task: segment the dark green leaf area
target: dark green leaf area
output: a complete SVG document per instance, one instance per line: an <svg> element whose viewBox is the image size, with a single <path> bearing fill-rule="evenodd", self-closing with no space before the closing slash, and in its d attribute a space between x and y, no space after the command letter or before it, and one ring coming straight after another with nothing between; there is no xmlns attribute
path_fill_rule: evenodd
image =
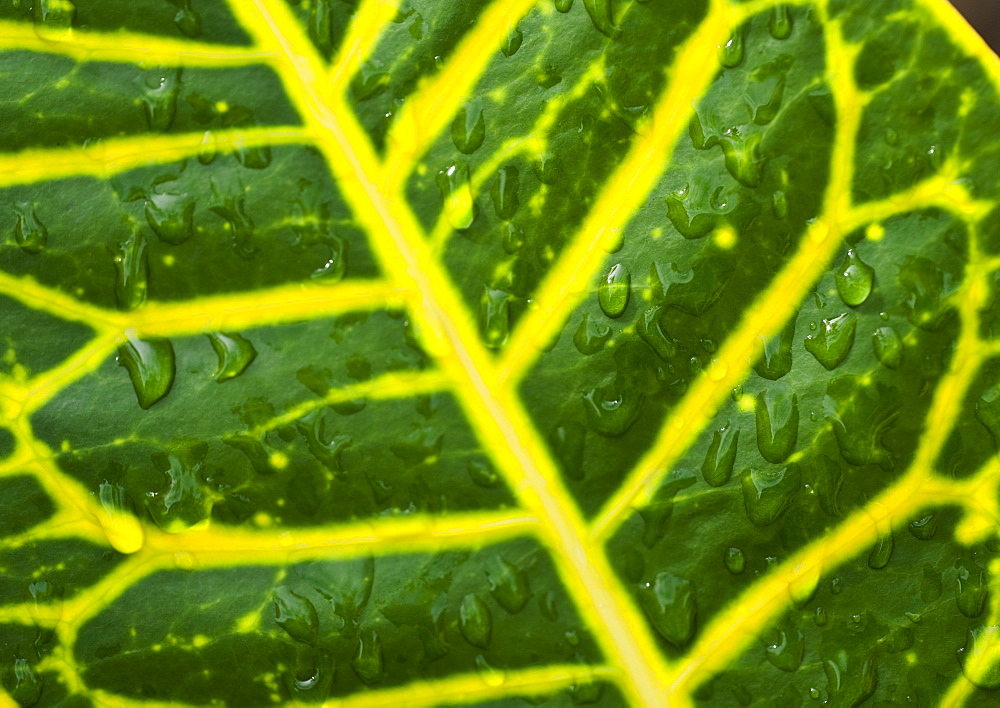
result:
<svg viewBox="0 0 1000 708"><path fill-rule="evenodd" d="M40 311L31 309L8 297L0 297L0 321L4 322L0 336L0 347L4 351L0 356L0 372L9 376L15 369L30 376L52 368L63 361L87 342L93 335L93 331L84 324L63 320ZM0 246L0 254L6 249Z"/></svg>
<svg viewBox="0 0 1000 708"><path fill-rule="evenodd" d="M54 512L54 504L35 477L24 475L15 475L0 479L0 536L9 536L22 533L49 518Z"/></svg>
<svg viewBox="0 0 1000 708"><path fill-rule="evenodd" d="M865 45L855 65L856 78L861 88L870 88L875 91L863 111L856 144L853 198L859 202L883 198L906 189L938 172L948 159L967 161L979 152L982 140L968 147L968 155L961 149L966 131L981 132L963 107L979 100L969 94L969 86L979 82L982 70L974 61L965 58L942 30L926 31L912 22L894 23L884 29L885 34ZM933 71L933 67L952 66L949 72ZM991 199L996 197L995 180L990 192ZM913 69L927 66L927 72Z"/></svg>
<svg viewBox="0 0 1000 708"><path fill-rule="evenodd" d="M409 195L438 249L443 247L445 263L463 291L470 308L478 313L481 331L491 348L501 348L540 284L597 199L607 179L626 154L663 87L663 72L639 68L672 56L700 15L701 6L691 7L692 16L672 15L668 23L653 5L632 4L624 13L613 33L634 38L626 58L623 46L599 33L581 5L565 14L536 11L518 25L522 42L516 52L498 54L447 132L434 144L409 186ZM539 142L529 153L510 147L528 136ZM510 155L490 172L498 153ZM463 194L473 199L471 210L458 199ZM580 39L574 43L565 39L566 33Z"/></svg>
<svg viewBox="0 0 1000 708"><path fill-rule="evenodd" d="M929 522L923 517L914 522L936 525L930 536L900 529L822 578L811 594L807 588L795 606L763 632L736 662L699 690L698 699L720 705L747 705L773 695L776 684L784 689L782 705L808 705L814 701L846 706L864 703L936 705L954 681L969 632L986 624L990 577L986 568L996 551L981 547L965 548L950 539L957 516L954 509L938 509ZM969 705L989 705L995 698L986 690L974 689Z"/></svg>
<svg viewBox="0 0 1000 708"><path fill-rule="evenodd" d="M351 80L350 96L355 103L354 109L378 149L383 149L387 130L405 98L415 90L421 80L432 76L446 61L467 30L472 27L487 4L486 0L475 0L454 4L444 4L423 0L408 0L401 4L395 18L382 33L374 53L361 67Z"/></svg>
<svg viewBox="0 0 1000 708"><path fill-rule="evenodd" d="M359 0L286 0L293 10L297 18L306 31L307 35L320 55L329 60L339 47L351 20L359 4Z"/></svg>
<svg viewBox="0 0 1000 708"><path fill-rule="evenodd" d="M142 168L113 178L111 183L77 179L6 189L2 197L18 208L0 215L0 264L11 274L30 273L47 286L67 291L75 297L108 308L135 309L148 300L171 301L278 286L292 282L335 283L345 279L377 276L378 268L366 240L354 223L324 164L310 148L265 148L240 148L233 154L212 153L209 165L195 159L153 168ZM46 234L38 248L25 248L25 232Z"/></svg>
<svg viewBox="0 0 1000 708"><path fill-rule="evenodd" d="M49 604L72 596L85 589L112 571L124 557L112 550L94 545L81 540L66 539L62 540L35 540L0 549L0 602L7 604L34 602L40 604Z"/></svg>
<svg viewBox="0 0 1000 708"><path fill-rule="evenodd" d="M12 432L6 428L0 428L0 461L12 454L16 447L16 441Z"/></svg>
<svg viewBox="0 0 1000 708"><path fill-rule="evenodd" d="M962 410L972 413L958 417L936 464L940 474L958 477L972 476L1000 452L1000 360L995 358L986 362L967 391Z"/></svg>
<svg viewBox="0 0 1000 708"><path fill-rule="evenodd" d="M189 572L162 571L133 584L112 605L82 628L75 653L87 666L87 683L117 693L153 699L186 701L243 696L257 706L297 699L308 701L353 693L370 686L388 686L464 673L481 673L485 682L501 680L506 670L556 662L596 663L599 658L593 640L580 623L545 554L534 543L521 541L476 551L347 560L306 560L277 568L199 569ZM163 614L158 598L176 597L182 610Z"/></svg>
<svg viewBox="0 0 1000 708"><path fill-rule="evenodd" d="M277 78L269 68L261 66L220 69L153 67L144 70L132 65L97 62L79 63L57 55L34 52L10 51L0 53L0 78L7 89L0 108L6 118L0 136L7 150L93 144L100 139L144 134L150 131L176 133L203 131L217 102L224 101L231 107L242 106L262 125L299 123Z"/></svg>
<svg viewBox="0 0 1000 708"><path fill-rule="evenodd" d="M131 0L121 3L98 0L63 0L59 3L48 0L38 0L34 2L4 2L0 7L0 19L31 22L39 34L57 41L64 40L63 31L68 28L84 30L113 32L121 30L162 36L173 39L193 38L201 41L240 45L247 45L249 39L224 3L193 0Z"/></svg>

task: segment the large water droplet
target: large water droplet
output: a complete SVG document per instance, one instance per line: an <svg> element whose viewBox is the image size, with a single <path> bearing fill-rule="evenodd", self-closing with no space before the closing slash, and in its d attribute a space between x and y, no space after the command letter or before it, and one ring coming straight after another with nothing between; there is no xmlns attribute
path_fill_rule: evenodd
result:
<svg viewBox="0 0 1000 708"><path fill-rule="evenodd" d="M985 426L992 436L996 447L1000 451L1000 385L987 389L975 402L975 416L980 423Z"/></svg>
<svg viewBox="0 0 1000 708"><path fill-rule="evenodd" d="M14 683L10 696L21 706L29 706L34 705L39 701L43 687L43 679L34 669L27 659L21 658L15 658L13 672Z"/></svg>
<svg viewBox="0 0 1000 708"><path fill-rule="evenodd" d="M598 298L601 309L609 317L616 318L624 312L629 300L631 288L631 276L629 271L623 264L615 264L600 283L598 290Z"/></svg>
<svg viewBox="0 0 1000 708"><path fill-rule="evenodd" d="M488 606L478 595L468 594L462 599L459 611L459 628L463 637L471 644L482 649L487 649L491 639L493 619L491 611Z"/></svg>
<svg viewBox="0 0 1000 708"><path fill-rule="evenodd" d="M868 562L868 566L873 569L877 570L885 568L888 564L894 551L894 540L892 532L889 532L884 534L880 534L869 555Z"/></svg>
<svg viewBox="0 0 1000 708"><path fill-rule="evenodd" d="M762 377L771 380L778 380L789 372L792 366L792 358L791 349L794 340L795 322L793 317L779 334L766 340L761 357L754 365L755 372Z"/></svg>
<svg viewBox="0 0 1000 708"><path fill-rule="evenodd" d="M341 457L342 451L353 443L351 436L343 434L336 434L333 425L329 423L327 416L320 409L316 409L296 421L296 428L305 440L310 453L329 471L334 473L343 472Z"/></svg>
<svg viewBox="0 0 1000 708"><path fill-rule="evenodd" d="M100 484L98 497L104 513L99 515L99 520L104 534L111 547L120 553L127 554L135 553L143 547L145 538L144 530L140 522L130 511L125 489L120 485L104 482Z"/></svg>
<svg viewBox="0 0 1000 708"><path fill-rule="evenodd" d="M860 257L854 249L848 249L843 263L836 273L835 280L838 291L845 304L855 307L863 303L871 293L874 276L874 269L862 261Z"/></svg>
<svg viewBox="0 0 1000 708"><path fill-rule="evenodd" d="M823 403L827 418L836 437L842 456L849 462L858 466L876 463L886 470L892 470L893 459L881 441L898 416L902 406L898 393L879 381L873 385L863 377L848 375L836 378L828 385Z"/></svg>
<svg viewBox="0 0 1000 708"><path fill-rule="evenodd" d="M453 165L438 173L437 182L444 202L443 207L448 222L455 230L464 230L470 227L477 213L471 186L468 166Z"/></svg>
<svg viewBox="0 0 1000 708"><path fill-rule="evenodd" d="M760 185L763 175L763 161L760 156L759 149L763 134L756 133L746 137L742 136L736 129L729 129L720 142L724 157L724 163L731 176L745 186L753 188ZM720 210L725 207L719 206Z"/></svg>
<svg viewBox="0 0 1000 708"><path fill-rule="evenodd" d="M668 218L676 230L686 239L698 239L705 236L714 229L719 220L719 214L708 212L699 212L691 216L684 204L684 194L675 193L666 197L667 211Z"/></svg>
<svg viewBox="0 0 1000 708"><path fill-rule="evenodd" d="M127 369L140 406L146 410L166 395L171 388L175 375L175 357L173 348L169 340L163 339L142 340L130 335L127 340L118 350L118 363Z"/></svg>
<svg viewBox="0 0 1000 708"><path fill-rule="evenodd" d="M969 630L965 646L958 651L958 656L964 675L979 688L990 689L1000 688L1000 626L989 625Z"/></svg>
<svg viewBox="0 0 1000 708"><path fill-rule="evenodd" d="M207 335L218 358L219 364L214 376L215 380L220 383L234 378L242 373L255 359L257 352L251 343L239 334L209 333Z"/></svg>
<svg viewBox="0 0 1000 708"><path fill-rule="evenodd" d="M738 575L745 571L746 564L746 558L744 553L740 548L734 547L730 547L725 551L723 559L726 569L734 575Z"/></svg>
<svg viewBox="0 0 1000 708"><path fill-rule="evenodd" d="M176 27L186 36L192 38L200 36L202 32L202 20L201 15L192 9L192 4L191 0L167 0L179 8L173 19Z"/></svg>
<svg viewBox="0 0 1000 708"><path fill-rule="evenodd" d="M33 205L28 202L19 202L14 208L17 219L14 232L16 244L24 251L30 254L39 254L47 245L48 233L47 229L37 216Z"/></svg>
<svg viewBox="0 0 1000 708"><path fill-rule="evenodd" d="M451 125L451 136L456 149L465 154L472 154L484 143L486 133L483 107L477 102L463 104L459 109Z"/></svg>
<svg viewBox="0 0 1000 708"><path fill-rule="evenodd" d="M789 12L789 8L785 5L776 5L772 10L769 22L769 30L772 36L777 39L786 39L791 35L792 29L792 21Z"/></svg>
<svg viewBox="0 0 1000 708"><path fill-rule="evenodd" d="M902 340L898 332L892 326L884 326L875 330L872 335L872 344L874 353L880 362L888 368L893 369L897 368L901 362L903 350Z"/></svg>
<svg viewBox="0 0 1000 708"><path fill-rule="evenodd" d="M177 98L181 84L181 69L171 69L159 68L151 70L144 82L141 99L144 105L147 123L150 129L158 131L167 131L171 126L175 117L177 105Z"/></svg>
<svg viewBox="0 0 1000 708"><path fill-rule="evenodd" d="M695 585L690 581L664 571L657 574L654 580L640 585L638 592L640 603L657 632L676 647L681 648L693 637L696 626L697 609Z"/></svg>
<svg viewBox="0 0 1000 708"><path fill-rule="evenodd" d="M917 540L929 540L935 535L937 527L937 516L934 514L928 514L917 519L911 522L908 526L910 532Z"/></svg>
<svg viewBox="0 0 1000 708"><path fill-rule="evenodd" d="M554 4L557 10L562 13L566 13L570 11L574 0L554 0Z"/></svg>
<svg viewBox="0 0 1000 708"><path fill-rule="evenodd" d="M602 350L605 344L611 336L611 330L609 326L591 320L589 313L584 313L573 339L574 344L580 353L587 355L593 354Z"/></svg>
<svg viewBox="0 0 1000 708"><path fill-rule="evenodd" d="M187 440L169 444L166 449L152 454L150 458L154 470L161 474L166 483L160 490L147 494L146 506L154 520L161 528L170 533L183 532L206 520L211 513L212 501L203 491L200 481L207 473L203 469L208 447L204 441Z"/></svg>
<svg viewBox="0 0 1000 708"><path fill-rule="evenodd" d="M520 184L518 167L508 165L499 170L491 190L491 196L497 216L501 219L508 221L512 219L519 207L520 203L518 195Z"/></svg>
<svg viewBox="0 0 1000 708"><path fill-rule="evenodd" d="M744 56L744 41L745 27L742 27L733 32L721 49L720 58L720 63L727 68L734 68L738 66L742 63Z"/></svg>
<svg viewBox="0 0 1000 708"><path fill-rule="evenodd" d="M766 102L757 104L754 110L754 115L753 120L756 125L766 125L773 121L781 109L786 81L782 75L776 82L772 88Z"/></svg>
<svg viewBox="0 0 1000 708"><path fill-rule="evenodd" d="M376 631L370 628L364 628L358 636L358 647L351 664L355 672L364 683L371 684L382 678L384 671L384 661L381 640Z"/></svg>
<svg viewBox="0 0 1000 708"><path fill-rule="evenodd" d="M603 34L613 39L620 35L620 30L614 25L613 8L612 0L583 0L586 9L593 23L595 28Z"/></svg>
<svg viewBox="0 0 1000 708"><path fill-rule="evenodd" d="M501 608L510 614L516 614L523 609L532 595L527 574L519 567L498 556L492 556L485 571L491 594Z"/></svg>
<svg viewBox="0 0 1000 708"><path fill-rule="evenodd" d="M505 56L509 57L514 55L522 45L523 39L523 32L518 26L514 26L507 34L504 42L501 46L501 50Z"/></svg>
<svg viewBox="0 0 1000 708"><path fill-rule="evenodd" d="M754 525L765 526L775 522L786 510L800 487L800 473L795 466L778 468L750 469L743 473L742 486L745 509L748 517Z"/></svg>
<svg viewBox="0 0 1000 708"><path fill-rule="evenodd" d="M509 335L509 303L510 295L504 291L484 286L480 299L479 318L480 332L487 346L492 349L500 349L506 342Z"/></svg>
<svg viewBox="0 0 1000 708"><path fill-rule="evenodd" d="M145 204L145 215L150 226L160 239L169 244L178 245L189 239L194 234L193 223L193 216L196 204L194 199L187 195L166 193L164 194L147 194Z"/></svg>
<svg viewBox="0 0 1000 708"><path fill-rule="evenodd" d="M797 396L790 387L775 385L758 394L755 407L757 443L761 455L771 463L780 463L787 459L794 450L797 439L799 415Z"/></svg>
<svg viewBox="0 0 1000 708"><path fill-rule="evenodd" d="M736 456L739 433L739 428L728 422L721 428L713 431L713 436L701 468L705 482L714 487L722 486L728 482L732 473Z"/></svg>
<svg viewBox="0 0 1000 708"><path fill-rule="evenodd" d="M75 17L76 8L75 3L71 0L34 0L34 19L38 29L70 29Z"/></svg>
<svg viewBox="0 0 1000 708"><path fill-rule="evenodd" d="M246 211L245 200L245 190L242 185L234 182L221 187L213 182L213 190L217 203L210 207L211 211L221 217L227 222L237 254L244 259L248 259L252 257L256 250L253 245L254 222Z"/></svg>
<svg viewBox="0 0 1000 708"><path fill-rule="evenodd" d="M660 323L662 314L667 309L662 305L656 305L645 310L639 317L636 323L636 331L639 335L663 361L670 361L678 352L678 343L664 331Z"/></svg>
<svg viewBox="0 0 1000 708"><path fill-rule="evenodd" d="M768 662L779 669L788 672L795 672L801 664L804 655L805 645L805 637L799 629L787 631L778 629L775 640L765 645L764 654Z"/></svg>
<svg viewBox="0 0 1000 708"><path fill-rule="evenodd" d="M645 398L642 392L631 386L625 386L618 380L609 385L596 387L582 396L588 422L595 431L604 436L613 437L621 435L633 425L640 415Z"/></svg>
<svg viewBox="0 0 1000 708"><path fill-rule="evenodd" d="M324 58L330 59L333 51L337 32L337 13L332 0L313 0L309 3L308 32L311 40Z"/></svg>
<svg viewBox="0 0 1000 708"><path fill-rule="evenodd" d="M822 328L817 335L808 335L804 343L805 349L811 353L826 369L832 370L838 367L847 357L854 342L858 318L852 311L831 319L823 319Z"/></svg>
<svg viewBox="0 0 1000 708"><path fill-rule="evenodd" d="M117 275L115 286L115 295L119 307L124 310L134 310L143 304L146 298L148 285L148 263L145 238L137 230L133 230L127 239L119 244L118 251L114 259Z"/></svg>
<svg viewBox="0 0 1000 708"><path fill-rule="evenodd" d="M649 504L638 510L644 525L642 541L647 548L652 548L666 533L667 525L673 513L676 495L695 484L696 476L691 470L684 468L676 468L671 470L655 492ZM639 577L642 573L636 573L635 578Z"/></svg>
<svg viewBox="0 0 1000 708"><path fill-rule="evenodd" d="M309 599L295 592L286 586L279 586L273 591L274 614L276 623L294 640L308 644L312 644L316 642L319 623L319 618L315 607Z"/></svg>
<svg viewBox="0 0 1000 708"><path fill-rule="evenodd" d="M232 153L239 164L248 169L262 170L268 167L272 161L272 154L270 146L266 143L258 144L252 144L245 139L243 135L238 133L235 137L232 144ZM250 124L257 124L254 120Z"/></svg>
<svg viewBox="0 0 1000 708"><path fill-rule="evenodd" d="M982 614L989 591L989 581L985 570L974 562L968 563L960 561L957 569L956 586L955 590L957 606L963 615L970 618L976 618Z"/></svg>

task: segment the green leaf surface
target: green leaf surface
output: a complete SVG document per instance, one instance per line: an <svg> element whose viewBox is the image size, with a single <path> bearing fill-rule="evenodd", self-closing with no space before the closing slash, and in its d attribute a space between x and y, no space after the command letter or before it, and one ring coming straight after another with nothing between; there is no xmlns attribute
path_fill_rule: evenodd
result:
<svg viewBox="0 0 1000 708"><path fill-rule="evenodd" d="M943 0L500 0L454 3L437 0L0 0L0 558L0 706L279 705L381 706L994 705L1000 685L1000 139L1000 62Z"/></svg>

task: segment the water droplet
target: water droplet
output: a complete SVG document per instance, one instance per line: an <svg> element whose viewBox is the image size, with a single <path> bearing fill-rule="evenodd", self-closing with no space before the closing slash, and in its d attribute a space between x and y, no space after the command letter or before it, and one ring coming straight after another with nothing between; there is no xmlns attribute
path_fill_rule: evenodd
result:
<svg viewBox="0 0 1000 708"><path fill-rule="evenodd" d="M976 628L969 630L965 646L958 651L958 656L964 675L979 688L990 689L1000 688L1000 626L991 625Z"/></svg>
<svg viewBox="0 0 1000 708"><path fill-rule="evenodd" d="M967 564L962 560L957 568L955 595L958 608L963 615L969 618L976 618L982 614L989 591L989 584L987 575L985 570L974 562Z"/></svg>
<svg viewBox="0 0 1000 708"><path fill-rule="evenodd" d="M654 627L661 636L676 647L681 648L690 640L695 631L697 614L696 592L694 584L690 581L664 571L657 574L653 582L646 582L639 586L638 592L640 603Z"/></svg>
<svg viewBox="0 0 1000 708"><path fill-rule="evenodd" d="M196 204L194 199L187 195L164 193L166 194L147 194L145 204L145 215L150 226L160 239L168 244L177 245L183 243L193 235L193 216Z"/></svg>
<svg viewBox="0 0 1000 708"><path fill-rule="evenodd" d="M671 470L655 492L649 504L639 509L639 514L643 521L644 527L642 542L647 548L652 548L665 535L667 525L673 512L675 497L679 492L692 486L696 481L696 476L691 470L684 468L676 468ZM635 573L636 582L641 573L641 569Z"/></svg>
<svg viewBox="0 0 1000 708"><path fill-rule="evenodd" d="M604 436L613 437L621 435L633 425L640 415L645 398L641 391L636 390L630 386L624 386L617 380L609 385L596 387L582 396L588 422L595 431Z"/></svg>
<svg viewBox="0 0 1000 708"><path fill-rule="evenodd" d="M486 489L494 489L500 487L503 481L501 477L489 462L481 460L469 460L467 464L467 471L471 479L476 485Z"/></svg>
<svg viewBox="0 0 1000 708"><path fill-rule="evenodd" d="M597 703L602 698L604 691L604 684L599 682L583 679L571 684L568 690L571 699L574 705L589 705Z"/></svg>
<svg viewBox="0 0 1000 708"><path fill-rule="evenodd" d="M829 618L827 611L822 607L817 607L814 614L814 621L817 626L822 627L827 626Z"/></svg>
<svg viewBox="0 0 1000 708"><path fill-rule="evenodd" d="M590 17L595 28L600 32L610 38L615 39L620 34L620 30L614 25L613 8L612 0L583 0L586 9Z"/></svg>
<svg viewBox="0 0 1000 708"><path fill-rule="evenodd" d="M746 558L744 553L740 548L734 547L730 547L725 550L723 561L727 570L734 575L738 575L745 571L746 564Z"/></svg>
<svg viewBox="0 0 1000 708"><path fill-rule="evenodd" d="M487 346L492 349L500 349L506 342L509 335L509 303L510 295L504 291L484 286L480 299L479 318L480 332Z"/></svg>
<svg viewBox="0 0 1000 708"><path fill-rule="evenodd" d="M206 520L210 515L212 502L203 491L200 481L207 473L203 469L208 447L205 442L188 440L171 443L163 450L150 455L153 468L166 482L158 491L147 494L146 507L158 526L169 533L183 532Z"/></svg>
<svg viewBox="0 0 1000 708"><path fill-rule="evenodd" d="M901 409L901 402L897 391L878 381L873 386L863 378L855 375L846 375L832 380L827 387L824 403L826 418L830 422L842 455L849 462L856 465L879 464L884 470L891 470L893 466L892 458L882 442L883 437L897 418Z"/></svg>
<svg viewBox="0 0 1000 708"><path fill-rule="evenodd" d="M898 332L892 326L884 326L876 329L872 335L872 344L874 353L880 362L888 368L893 369L897 368L901 362L903 350L902 340Z"/></svg>
<svg viewBox="0 0 1000 708"><path fill-rule="evenodd" d="M746 512L752 523L759 526L764 526L775 522L787 509L800 486L800 473L795 466L778 468L750 469L743 474L742 487Z"/></svg>
<svg viewBox="0 0 1000 708"><path fill-rule="evenodd" d="M443 444L444 433L439 430L429 426L425 426L412 431L404 436L401 442L390 445L390 451L409 466L413 466L425 463L431 463L439 459Z"/></svg>
<svg viewBox="0 0 1000 708"><path fill-rule="evenodd" d="M567 421L555 426L549 434L548 439L553 455L561 470L567 477L578 480L584 477L583 463L586 432L584 426L575 421Z"/></svg>
<svg viewBox="0 0 1000 708"><path fill-rule="evenodd" d="M205 131L198 151L197 158L200 164L205 165L209 165L216 159L218 151L217 141L211 131Z"/></svg>
<svg viewBox="0 0 1000 708"><path fill-rule="evenodd" d="M514 254L524 245L525 237L523 229L518 225L512 222L509 222L501 226L502 240L502 246L505 252L509 254Z"/></svg>
<svg viewBox="0 0 1000 708"><path fill-rule="evenodd" d="M766 645L764 651L767 661L782 671L793 672L797 670L801 664L805 648L805 638L800 630L796 629L792 631L778 630L776 640Z"/></svg>
<svg viewBox="0 0 1000 708"><path fill-rule="evenodd" d="M120 485L103 482L99 487L98 495L104 514L99 515L99 520L104 534L110 545L119 553L128 554L136 553L143 547L145 538L143 527L138 520L129 510L125 489Z"/></svg>
<svg viewBox="0 0 1000 708"><path fill-rule="evenodd" d="M451 125L451 136L456 149L465 154L473 154L483 143L486 135L484 117L484 110L478 101L464 104L460 107Z"/></svg>
<svg viewBox="0 0 1000 708"><path fill-rule="evenodd" d="M353 441L350 435L336 434L323 411L316 408L295 422L296 428L305 440L310 453L329 471L334 473L343 472L341 457L342 451L351 445Z"/></svg>
<svg viewBox="0 0 1000 708"><path fill-rule="evenodd" d="M610 270L600 284L598 290L598 298L601 309L609 317L616 318L624 312L629 300L631 288L631 276L629 271L623 264L616 264Z"/></svg>
<svg viewBox="0 0 1000 708"><path fill-rule="evenodd" d="M792 364L791 348L794 342L795 322L793 317L779 334L770 338L765 341L762 355L754 365L754 370L759 376L771 380L779 380L791 370Z"/></svg>
<svg viewBox="0 0 1000 708"><path fill-rule="evenodd" d="M482 649L487 649L490 642L492 630L492 614L487 604L475 594L468 594L462 599L459 610L459 626L462 636L471 644Z"/></svg>
<svg viewBox="0 0 1000 708"><path fill-rule="evenodd" d="M700 212L691 217L684 203L682 195L676 193L669 195L666 199L668 219L677 231L686 239L698 239L704 237L715 228L719 220L719 215L715 213Z"/></svg>
<svg viewBox="0 0 1000 708"><path fill-rule="evenodd" d="M209 209L227 222L237 254L246 260L252 257L256 250L252 244L254 229L254 222L246 211L245 202L245 190L241 184L231 183L221 187L213 182L212 188L217 202Z"/></svg>
<svg viewBox="0 0 1000 708"><path fill-rule="evenodd" d="M242 373L253 361L258 353L250 342L238 334L214 333L208 333L207 336L218 358L219 363L218 368L214 375L215 380L220 383L234 378Z"/></svg>
<svg viewBox="0 0 1000 708"><path fill-rule="evenodd" d="M731 476L736 456L739 433L739 428L727 422L723 427L714 431L713 436L701 468L705 482L714 487L722 486L728 482Z"/></svg>
<svg viewBox="0 0 1000 708"><path fill-rule="evenodd" d="M21 706L30 706L35 704L39 701L43 687L43 680L26 659L22 658L15 658L13 671L14 683L10 696Z"/></svg>
<svg viewBox="0 0 1000 708"><path fill-rule="evenodd" d="M574 0L554 0L554 4L557 10L562 13L566 13L570 11Z"/></svg>
<svg viewBox="0 0 1000 708"><path fill-rule="evenodd" d="M773 463L780 463L787 459L794 450L797 439L799 416L797 396L789 386L774 385L758 394L755 407L758 450L765 459Z"/></svg>
<svg viewBox="0 0 1000 708"><path fill-rule="evenodd" d="M778 219L783 219L787 218L789 211L788 199L786 193L780 190L776 190L772 196L772 209L774 216Z"/></svg>
<svg viewBox="0 0 1000 708"><path fill-rule="evenodd" d="M908 295L906 302L908 310L908 318L914 325L933 332L940 327L947 312L947 303L944 297L945 285L944 273L938 265L928 258L920 256L909 256L900 268L898 280Z"/></svg>
<svg viewBox="0 0 1000 708"><path fill-rule="evenodd" d="M75 17L76 7L72 0L34 0L34 19L38 29L40 24L43 28L61 29L70 29Z"/></svg>
<svg viewBox="0 0 1000 708"><path fill-rule="evenodd" d="M151 130L166 131L171 127L176 113L177 99L181 83L181 69L173 69L159 68L151 70L143 84L143 89L141 98L145 108L145 114L148 126Z"/></svg>
<svg viewBox="0 0 1000 708"><path fill-rule="evenodd" d="M294 640L308 644L312 644L316 642L319 625L319 618L315 607L309 599L295 592L286 586L279 586L273 591L274 614L276 623Z"/></svg>
<svg viewBox="0 0 1000 708"><path fill-rule="evenodd" d="M186 36L192 38L200 36L202 32L202 19L199 13L193 10L191 0L167 0L179 8L174 17L173 20L178 29Z"/></svg>
<svg viewBox="0 0 1000 708"><path fill-rule="evenodd" d="M837 272L835 278L837 289L843 301L851 307L855 307L863 303L869 296L872 290L874 274L874 269L862 261L855 249L848 249L843 263Z"/></svg>
<svg viewBox="0 0 1000 708"><path fill-rule="evenodd" d="M734 68L738 66L742 63L744 56L744 41L745 27L741 27L732 34L721 49L720 58L720 63L727 68Z"/></svg>
<svg viewBox="0 0 1000 708"><path fill-rule="evenodd" d="M148 409L168 393L175 377L175 357L173 348L169 340L163 339L142 340L129 335L127 341L118 348L118 363L127 369L140 406L144 409Z"/></svg>
<svg viewBox="0 0 1000 708"><path fill-rule="evenodd" d="M839 366L847 357L854 342L858 318L854 312L848 312L834 318L823 320L821 329L817 335L808 335L804 343L805 349L811 353L825 368L831 371Z"/></svg>
<svg viewBox="0 0 1000 708"><path fill-rule="evenodd" d="M935 514L929 514L911 522L908 526L910 533L919 540L929 540L935 535L937 526L937 518Z"/></svg>
<svg viewBox="0 0 1000 708"><path fill-rule="evenodd" d="M636 331L640 336L662 360L668 361L676 355L678 350L678 343L662 329L660 322L662 314L666 308L660 304L645 310L639 317L636 323Z"/></svg>
<svg viewBox="0 0 1000 708"><path fill-rule="evenodd" d="M338 17L332 0L313 0L309 3L308 32L310 38L323 57L329 60L332 54L337 34Z"/></svg>
<svg viewBox="0 0 1000 708"><path fill-rule="evenodd" d="M272 161L272 154L270 146L265 143L261 144L250 144L242 134L237 134L233 140L232 149L232 153L239 164L248 169L262 170L268 167Z"/></svg>
<svg viewBox="0 0 1000 708"><path fill-rule="evenodd" d="M508 33L502 46L501 50L505 56L509 57L514 55L522 45L523 39L523 32L518 26L514 26Z"/></svg>
<svg viewBox="0 0 1000 708"><path fill-rule="evenodd" d="M464 230L470 227L477 213L469 177L469 170L467 166L452 165L446 169L438 172L437 181L444 202L443 207L447 219L452 228L459 230Z"/></svg>
<svg viewBox="0 0 1000 708"><path fill-rule="evenodd" d="M522 569L498 556L492 556L485 571L491 594L501 608L510 614L516 614L522 610L532 595L527 574Z"/></svg>
<svg viewBox="0 0 1000 708"><path fill-rule="evenodd" d="M506 674L504 670L491 665L489 661L482 654L478 654L475 659L476 668L480 677L486 685L492 688L497 688L503 685L506 679Z"/></svg>
<svg viewBox="0 0 1000 708"><path fill-rule="evenodd" d="M772 10L769 22L769 31L773 37L780 40L788 38L791 34L792 30L792 21L790 16L788 7L785 5L776 5Z"/></svg>
<svg viewBox="0 0 1000 708"><path fill-rule="evenodd" d="M390 83L391 77L389 72L378 69L369 62L365 62L352 79L350 85L352 95L357 102L365 101L375 97L384 92Z"/></svg>
<svg viewBox="0 0 1000 708"><path fill-rule="evenodd" d="M781 109L786 81L783 76L778 79L773 87L766 103L758 104L754 110L754 115L753 120L756 125L766 125L773 121Z"/></svg>
<svg viewBox="0 0 1000 708"><path fill-rule="evenodd" d="M497 216L501 219L508 221L513 218L520 204L518 194L520 183L518 170L515 166L509 165L500 169L491 189L491 196Z"/></svg>
<svg viewBox="0 0 1000 708"><path fill-rule="evenodd" d="M987 389L975 402L975 416L980 423L986 427L993 437L996 447L1000 451L1000 385Z"/></svg>
<svg viewBox="0 0 1000 708"><path fill-rule="evenodd" d="M558 155L550 154L543 154L538 156L536 161L533 166L533 171L537 179L542 183L549 186L556 184L563 175L563 164L562 160Z"/></svg>
<svg viewBox="0 0 1000 708"><path fill-rule="evenodd" d="M33 205L28 202L18 202L14 208L17 220L14 233L16 242L21 249L27 253L34 255L40 253L46 247L48 236L47 229L37 216Z"/></svg>
<svg viewBox="0 0 1000 708"><path fill-rule="evenodd" d="M762 133L756 133L744 138L735 128L726 132L720 143L724 156L724 163L731 176L745 186L754 188L760 185L763 175L763 162L759 154L759 148L762 138ZM726 205L721 205L718 210L723 210Z"/></svg>
<svg viewBox="0 0 1000 708"><path fill-rule="evenodd" d="M890 531L889 533L879 535L874 546L871 551L868 560L868 566L873 569L877 570L885 568L888 564L894 551L894 540L893 535Z"/></svg>
<svg viewBox="0 0 1000 708"><path fill-rule="evenodd" d="M133 230L127 239L119 244L118 251L114 259L117 275L115 286L115 295L119 307L124 310L134 310L145 302L148 284L148 263L145 238L137 230Z"/></svg>
<svg viewBox="0 0 1000 708"><path fill-rule="evenodd" d="M358 649L352 660L351 664L355 672L364 683L371 684L381 679L384 671L384 660L381 639L374 629L364 628L358 636Z"/></svg>
<svg viewBox="0 0 1000 708"><path fill-rule="evenodd" d="M607 325L591 321L589 313L584 313L573 339L574 344L580 353L588 355L600 352L611 335L611 328Z"/></svg>

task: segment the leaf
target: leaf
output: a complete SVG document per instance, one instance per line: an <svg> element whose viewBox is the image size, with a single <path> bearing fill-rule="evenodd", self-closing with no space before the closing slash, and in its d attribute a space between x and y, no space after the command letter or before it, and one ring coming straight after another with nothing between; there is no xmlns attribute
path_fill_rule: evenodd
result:
<svg viewBox="0 0 1000 708"><path fill-rule="evenodd" d="M328 702L343 706L548 705L992 704L1000 672L1000 498L1000 176L1000 63L943 0L648 1L234 0L36 1L0 3L3 102L0 157L0 698L23 705L268 705Z"/></svg>

